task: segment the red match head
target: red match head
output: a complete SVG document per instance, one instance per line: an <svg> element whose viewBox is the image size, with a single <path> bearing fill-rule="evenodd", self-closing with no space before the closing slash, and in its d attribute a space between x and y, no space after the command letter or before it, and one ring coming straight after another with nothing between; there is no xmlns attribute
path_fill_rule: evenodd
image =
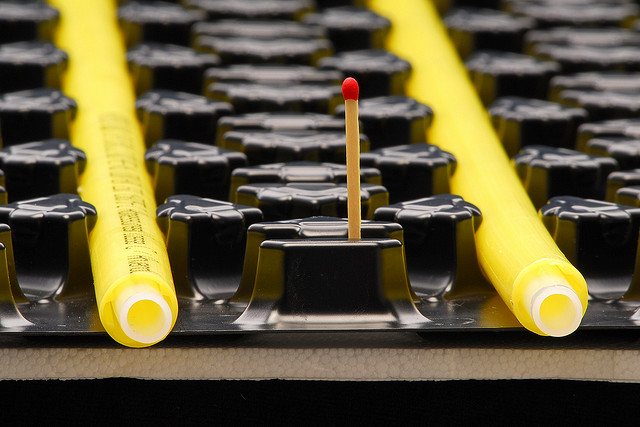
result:
<svg viewBox="0 0 640 427"><path fill-rule="evenodd" d="M345 100L358 100L359 94L359 86L356 80L352 77L348 77L343 81L342 88L342 93Z"/></svg>

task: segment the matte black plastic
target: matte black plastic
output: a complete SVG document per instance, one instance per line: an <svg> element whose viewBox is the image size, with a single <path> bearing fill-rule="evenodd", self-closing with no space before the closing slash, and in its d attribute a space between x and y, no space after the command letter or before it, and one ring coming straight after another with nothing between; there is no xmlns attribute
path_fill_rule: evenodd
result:
<svg viewBox="0 0 640 427"><path fill-rule="evenodd" d="M223 67L219 67L209 68L205 73L205 88L216 82L227 83L239 82L246 83L275 84L302 84L341 85L343 77L341 72L334 70L321 70L314 67L302 65L264 65L240 64Z"/></svg>
<svg viewBox="0 0 640 427"><path fill-rule="evenodd" d="M240 37L272 39L284 38L289 39L311 39L326 38L326 29L317 25L312 25L290 20L254 20L232 19L224 19L215 21L201 22L194 25L192 29L192 41L197 45L197 38L201 36L234 37Z"/></svg>
<svg viewBox="0 0 640 427"><path fill-rule="evenodd" d="M208 20L229 19L274 19L297 20L314 8L314 2L311 0L235 0L231 1L225 0L182 0L183 5L189 8L194 8L204 10L208 15Z"/></svg>

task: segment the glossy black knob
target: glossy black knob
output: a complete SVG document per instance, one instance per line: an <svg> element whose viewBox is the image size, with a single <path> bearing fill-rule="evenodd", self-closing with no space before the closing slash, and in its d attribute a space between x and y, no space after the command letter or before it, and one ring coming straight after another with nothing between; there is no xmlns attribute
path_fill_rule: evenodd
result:
<svg viewBox="0 0 640 427"><path fill-rule="evenodd" d="M182 3L187 7L203 10L207 13L209 20L228 19L273 19L298 20L307 13L313 10L315 3L311 0L236 0L232 1L224 0L183 0Z"/></svg>
<svg viewBox="0 0 640 427"><path fill-rule="evenodd" d="M343 102L340 85L332 85L273 84L251 83L214 83L207 88L206 93L207 97L215 100L227 102L233 105L235 112L239 114L258 112L274 112L278 111L297 112L310 112L324 114L332 113L336 106Z"/></svg>
<svg viewBox="0 0 640 427"><path fill-rule="evenodd" d="M579 108L569 108L556 103L541 100L513 97L504 97L496 100L491 106L489 110L494 127L509 157L513 157L522 147L542 144L554 147L573 148L576 140L577 128L588 119L586 110Z"/></svg>
<svg viewBox="0 0 640 427"><path fill-rule="evenodd" d="M367 153L363 153L361 157L361 166L379 169L382 175L382 183L389 192L391 204L449 192L449 183L456 166L456 161L453 155L435 146L423 143L416 144L384 148Z"/></svg>
<svg viewBox="0 0 640 427"><path fill-rule="evenodd" d="M567 106L584 108L588 113L591 121L598 121L626 118L636 118L640 113L640 93L623 93L606 91L590 90L562 90L557 97L559 102Z"/></svg>
<svg viewBox="0 0 640 427"><path fill-rule="evenodd" d="M534 22L531 18L513 16L503 12L489 9L471 8L452 9L443 19L450 37L462 58L466 58L473 52L477 50L495 50L517 52L522 50L524 34L534 27Z"/></svg>
<svg viewBox="0 0 640 427"><path fill-rule="evenodd" d="M188 195L177 195L168 198L166 202L157 208L157 221L166 236L168 254L178 296L195 299L226 299L233 295L237 288L241 276L246 242L247 227L262 220L262 215L259 209Z"/></svg>
<svg viewBox="0 0 640 427"><path fill-rule="evenodd" d="M562 97L562 92L569 90L585 91L608 92L635 93L640 93L640 73L606 72L588 72L576 74L557 76L550 81L549 98L553 101L559 101Z"/></svg>
<svg viewBox="0 0 640 427"><path fill-rule="evenodd" d="M403 227L405 251L409 276L412 289L418 296L425 297L440 296L449 290L457 292L462 288L466 291L484 284L484 290L488 288L482 277L478 265L474 242L474 233L481 221L480 209L470 203L464 201L461 197L448 194L441 195L400 203L377 209L374 216L377 221L398 222Z"/></svg>
<svg viewBox="0 0 640 427"><path fill-rule="evenodd" d="M236 64L285 64L316 65L319 60L332 54L333 50L331 43L327 39L317 38L272 38L268 39L260 38L212 36L200 36L194 42L194 46L198 51L216 54L220 57L222 63L227 65Z"/></svg>
<svg viewBox="0 0 640 427"><path fill-rule="evenodd" d="M59 14L57 10L49 6L44 2L39 0L15 1L8 1L0 2L0 43L7 43L17 41L40 40L52 40L55 27L59 19Z"/></svg>
<svg viewBox="0 0 640 427"><path fill-rule="evenodd" d="M540 211L544 223L562 251L572 263L576 266L586 279L590 295L595 298L607 300L620 297L629 289L635 268L638 242L638 232L640 225L640 208L618 205L607 202L562 196L551 199Z"/></svg>
<svg viewBox="0 0 640 427"><path fill-rule="evenodd" d="M607 175L618 169L618 164L614 159L606 157L596 157L572 150L542 146L531 146L523 149L513 158L516 170L535 207L540 208L551 198L557 196L574 196L588 198L603 199L605 196Z"/></svg>
<svg viewBox="0 0 640 427"><path fill-rule="evenodd" d="M639 7L631 2L610 1L604 2L593 0L570 2L561 2L550 0L539 1L509 0L505 5L510 12L515 14L529 17L535 20L537 27L559 27L563 26L586 27L624 26L633 22L639 13Z"/></svg>
<svg viewBox="0 0 640 427"><path fill-rule="evenodd" d="M212 83L242 83L277 84L305 85L307 84L330 85L341 85L343 77L341 72L334 70L321 70L315 67L300 65L258 65L243 64L239 65L231 65L227 67L218 67L210 68L205 71L205 87L209 87Z"/></svg>
<svg viewBox="0 0 640 427"><path fill-rule="evenodd" d="M0 150L0 168L4 171L9 198L11 202L62 193L77 193L79 178L85 167L86 159L84 152L71 146L67 140L50 139L42 141L13 145Z"/></svg>
<svg viewBox="0 0 640 427"><path fill-rule="evenodd" d="M181 91L200 94L203 87L203 76L205 69L219 64L219 59L216 55L199 53L189 48L181 46L151 43L145 43L136 46L127 52L127 58L137 94L141 94L152 89L161 89Z"/></svg>
<svg viewBox="0 0 640 427"><path fill-rule="evenodd" d="M591 155L612 157L618 162L620 169L625 170L640 167L640 140L626 137L597 137L589 140L583 145L579 147L580 151L584 152Z"/></svg>
<svg viewBox="0 0 640 427"><path fill-rule="evenodd" d="M296 183L347 183L346 166L341 164L303 161L278 163L248 167L239 167L232 172L229 200L235 201L237 188L243 185L257 183L277 183L281 184ZM380 170L363 166L360 170L360 178L362 183L373 184L382 184Z"/></svg>
<svg viewBox="0 0 640 427"><path fill-rule="evenodd" d="M317 25L305 24L297 21L281 20L255 20L226 19L222 20L198 23L192 27L192 41L197 44L197 39L202 36L227 37L243 37L255 39L278 39L282 38L289 39L317 39L326 37L326 29Z"/></svg>
<svg viewBox="0 0 640 427"><path fill-rule="evenodd" d="M21 288L28 298L38 299L52 297L63 298L89 294L92 290L92 276L89 256L88 233L96 220L96 211L93 206L81 200L78 195L66 194L58 194L47 197L22 201L0 206L0 222L7 224L11 227L16 269Z"/></svg>
<svg viewBox="0 0 640 427"><path fill-rule="evenodd" d="M382 50L360 50L340 53L332 57L323 58L318 65L324 69L333 69L341 71L344 75L355 77L359 81L361 98L394 95L403 95L405 91L405 84L411 74L411 66L409 62L389 52Z"/></svg>
<svg viewBox="0 0 640 427"><path fill-rule="evenodd" d="M467 60L466 65L471 79L481 99L485 105L490 105L495 99L505 96L517 96L543 99L547 97L549 80L561 71L559 65L553 62L536 60L530 56L506 52L488 51L481 51L474 54Z"/></svg>
<svg viewBox="0 0 640 427"><path fill-rule="evenodd" d="M119 7L118 12L118 18L128 46L132 46L141 42L147 42L168 43L178 45L189 45L191 41L191 29L196 22L207 20L206 12L195 9L188 10L178 5L162 1L143 2L131 1Z"/></svg>
<svg viewBox="0 0 640 427"><path fill-rule="evenodd" d="M309 130L264 132L266 131L234 131L225 133L222 142L218 144L221 148L243 152L247 157L250 165L255 165L302 160L323 162L344 163L346 159L346 151L344 137L344 132L315 131ZM360 152L366 152L369 148L369 142L365 135L360 134Z"/></svg>
<svg viewBox="0 0 640 427"><path fill-rule="evenodd" d="M525 36L525 51L530 54L535 54L539 45L580 46L584 46L614 48L622 46L637 46L640 42L640 36L637 32L626 29L613 27L597 28L562 27L560 28L538 29L527 32Z"/></svg>
<svg viewBox="0 0 640 427"><path fill-rule="evenodd" d="M310 130L319 131L342 132L345 127L344 119L338 118L332 116L314 113L298 113L276 112L268 113L253 113L241 115L228 116L221 118L218 124L218 133L217 140L218 144L222 144L225 133L233 130L242 131L250 130L255 131L291 131Z"/></svg>
<svg viewBox="0 0 640 427"><path fill-rule="evenodd" d="M217 123L221 116L231 115L233 108L229 103L212 101L204 97L187 93L161 90L150 91L137 99L136 107L142 126L147 147L151 145L160 139L179 139L205 143L213 145L216 139Z"/></svg>
<svg viewBox="0 0 640 427"><path fill-rule="evenodd" d="M635 169L631 170L623 170L610 173L607 179L606 201L624 204L630 204L618 198L618 191L624 188L629 187L640 186L640 169Z"/></svg>
<svg viewBox="0 0 640 427"><path fill-rule="evenodd" d="M600 137L617 137L640 138L640 118L631 118L629 119L624 119L612 120L594 123L587 123L580 126L578 130L577 147L580 151L589 139Z"/></svg>
<svg viewBox="0 0 640 427"><path fill-rule="evenodd" d="M636 71L640 70L640 47L636 46L618 46L610 47L604 46L570 45L540 44L535 47L533 52L535 56L543 60L553 61L559 64L564 74L591 71Z"/></svg>
<svg viewBox="0 0 640 427"><path fill-rule="evenodd" d="M146 151L145 158L148 170L154 177L154 184L156 203L163 203L169 196L177 194L185 194L222 200L226 200L229 193L230 178L232 170L247 165L246 156L242 153L221 149L214 146L176 140L160 140Z"/></svg>
<svg viewBox="0 0 640 427"><path fill-rule="evenodd" d="M337 247L347 236L347 219L320 217L314 217L287 221L259 223L252 225L248 231L248 241L242 278L237 292L231 300L236 303L245 304L249 302L257 284L263 281L266 271L260 268L259 259L262 254L261 245L267 241L284 240L291 242L299 241L309 246L323 241L327 243L334 241ZM376 221L363 221L361 229L362 238L368 240L391 239L402 242L402 227L395 223ZM389 265L385 275L400 274L396 279L406 280L402 258L393 257L396 263ZM341 262L324 270L329 271L343 268ZM318 262L323 262L321 257L313 257L312 259ZM317 281L311 281L309 276L307 287L312 283L321 283ZM361 259L358 264L369 262ZM281 268L278 261L274 268ZM346 261L352 260L351 256L347 256Z"/></svg>
<svg viewBox="0 0 640 427"><path fill-rule="evenodd" d="M0 134L3 146L13 145L26 142L52 138L69 139L70 122L74 119L77 106L74 100L63 95L60 91L52 89L37 89L8 93L0 96Z"/></svg>
<svg viewBox="0 0 640 427"><path fill-rule="evenodd" d="M409 97L399 96L389 96L385 97L367 98L359 102L359 118L362 124L362 131L369 136L372 149L423 142L426 140L426 132L433 119L433 109ZM344 117L344 105L339 105L335 114L339 117Z"/></svg>
<svg viewBox="0 0 640 427"><path fill-rule="evenodd" d="M17 42L13 43L0 45L0 92L9 92L44 87L59 88L62 74L67 64L67 54L49 43L41 42Z"/></svg>
<svg viewBox="0 0 640 427"><path fill-rule="evenodd" d="M304 22L320 26L326 29L328 36L337 52L367 49L382 49L391 26L391 22L387 19L368 9L348 6L325 9L321 13L306 15Z"/></svg>
<svg viewBox="0 0 640 427"><path fill-rule="evenodd" d="M318 216L347 217L347 189L346 184L321 183L292 183L288 184L268 183L255 183L241 186L236 190L236 203L261 208L266 221L275 221ZM379 207L388 205L388 194L385 188L379 185L363 184L361 190L362 219L372 219L375 211Z"/></svg>

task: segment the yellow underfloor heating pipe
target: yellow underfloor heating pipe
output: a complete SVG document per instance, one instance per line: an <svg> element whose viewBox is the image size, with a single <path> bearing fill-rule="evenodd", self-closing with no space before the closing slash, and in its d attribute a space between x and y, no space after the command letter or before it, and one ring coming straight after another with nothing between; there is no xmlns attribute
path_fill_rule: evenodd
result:
<svg viewBox="0 0 640 427"><path fill-rule="evenodd" d="M433 107L435 120L428 134L428 141L457 156L458 164L451 186L452 190L480 208L484 216L476 235L476 243L480 266L507 305L526 328L540 335L563 336L571 333L577 328L586 310L588 297L585 280L560 251L544 227L527 195L518 180L467 75L465 69L449 39L433 4L427 0L369 0L371 9L393 21L387 48L412 63L413 71L407 90L407 94Z"/></svg>

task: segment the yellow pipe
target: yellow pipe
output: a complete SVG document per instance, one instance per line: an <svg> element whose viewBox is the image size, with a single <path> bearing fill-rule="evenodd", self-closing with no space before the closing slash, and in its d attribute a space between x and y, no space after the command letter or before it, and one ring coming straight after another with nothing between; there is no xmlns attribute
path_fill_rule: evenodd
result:
<svg viewBox="0 0 640 427"><path fill-rule="evenodd" d="M483 220L476 234L477 252L481 268L507 305L526 328L540 335L562 336L574 332L587 308L587 287L584 279L559 250L539 219L534 207L520 184L492 127L485 111L450 41L433 4L426 0L370 0L370 7L376 12L390 19L393 25L387 48L412 63L413 73L407 87L407 94L433 107L435 120L427 135L430 142L454 154L459 162L451 183L452 192L459 194L482 209Z"/></svg>
<svg viewBox="0 0 640 427"><path fill-rule="evenodd" d="M149 178L144 167L144 145L140 128L135 115L135 96L127 69L124 46L117 23L115 0L51 0L52 5L60 10L61 19L56 36L56 43L70 55L69 67L63 81L63 90L77 101L79 108L71 133L72 143L86 152L88 160L86 169L81 179L79 191L83 199L93 204L98 210L98 220L90 236L90 249L94 283L100 318L105 330L119 343L133 347L144 347L163 340L176 322L178 306L167 254L162 235L155 222L155 202Z"/></svg>

